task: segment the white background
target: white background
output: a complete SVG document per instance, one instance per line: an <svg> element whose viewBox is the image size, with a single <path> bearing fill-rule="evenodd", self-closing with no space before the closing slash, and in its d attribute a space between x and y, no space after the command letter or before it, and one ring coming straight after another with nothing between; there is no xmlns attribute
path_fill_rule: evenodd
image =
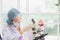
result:
<svg viewBox="0 0 60 40"><path fill-rule="evenodd" d="M58 7L54 4L58 3L58 0L0 0L0 33L2 33L2 29L6 24L7 15L8 11L12 8L16 8L17 9L24 15L26 16L23 16L23 22L25 23L27 24L24 25L28 24L30 22L27 22L27 23L26 22L33 13L33 15L38 14L38 15L45 14L49 14L47 15L52 14L56 15L56 13L59 17ZM59 38L59 20L57 23L58 26L56 27L58 28L57 33L58 31L57 36L46 36L46 40L58 40ZM58 19L58 18L57 17L57 19ZM24 19L25 19L25 20L24 21Z"/></svg>

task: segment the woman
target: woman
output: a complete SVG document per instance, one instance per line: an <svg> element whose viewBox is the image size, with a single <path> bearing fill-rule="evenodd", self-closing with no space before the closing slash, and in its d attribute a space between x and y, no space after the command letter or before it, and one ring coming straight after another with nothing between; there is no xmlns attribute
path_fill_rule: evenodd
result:
<svg viewBox="0 0 60 40"><path fill-rule="evenodd" d="M7 24L8 24L4 29L3 27L2 36L3 36L2 40L23 40L23 38L22 34L32 28L34 26L32 24L28 25L22 29L19 27L21 27L20 24L22 17L19 11L13 8L14 9L11 9L8 13L8 17Z"/></svg>

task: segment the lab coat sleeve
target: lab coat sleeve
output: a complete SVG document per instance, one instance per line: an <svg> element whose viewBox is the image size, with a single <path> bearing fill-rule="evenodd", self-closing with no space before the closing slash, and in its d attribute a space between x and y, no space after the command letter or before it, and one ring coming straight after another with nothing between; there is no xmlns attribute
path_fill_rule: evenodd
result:
<svg viewBox="0 0 60 40"><path fill-rule="evenodd" d="M18 34L14 33L16 34L14 34L9 31L10 30L4 29L2 33L3 37L2 39L5 40L18 40L18 38L22 35Z"/></svg>

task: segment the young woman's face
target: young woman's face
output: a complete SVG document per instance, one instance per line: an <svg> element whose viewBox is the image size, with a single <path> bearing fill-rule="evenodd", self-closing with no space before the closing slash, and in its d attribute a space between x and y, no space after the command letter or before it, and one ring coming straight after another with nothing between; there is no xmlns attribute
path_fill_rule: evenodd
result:
<svg viewBox="0 0 60 40"><path fill-rule="evenodd" d="M12 21L17 22L19 22L20 24L22 17L23 16L18 16Z"/></svg>

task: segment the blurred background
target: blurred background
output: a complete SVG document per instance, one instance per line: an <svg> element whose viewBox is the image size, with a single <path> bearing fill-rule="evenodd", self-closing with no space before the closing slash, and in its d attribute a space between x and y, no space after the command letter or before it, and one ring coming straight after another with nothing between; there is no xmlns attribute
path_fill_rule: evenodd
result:
<svg viewBox="0 0 60 40"><path fill-rule="evenodd" d="M2 30L5 25L6 25L7 15L8 11L12 8L15 8L19 10L22 14L22 23L25 25L30 24L28 23L32 23L31 22L32 17L36 22L36 23L40 20L42 20L40 19L44 20L45 26L44 24L45 30L44 32L48 32L48 34L45 38L45 40L60 40L60 11L59 13L60 9L60 5L57 6L56 4L58 4L59 0L0 0L0 35L2 32Z"/></svg>

